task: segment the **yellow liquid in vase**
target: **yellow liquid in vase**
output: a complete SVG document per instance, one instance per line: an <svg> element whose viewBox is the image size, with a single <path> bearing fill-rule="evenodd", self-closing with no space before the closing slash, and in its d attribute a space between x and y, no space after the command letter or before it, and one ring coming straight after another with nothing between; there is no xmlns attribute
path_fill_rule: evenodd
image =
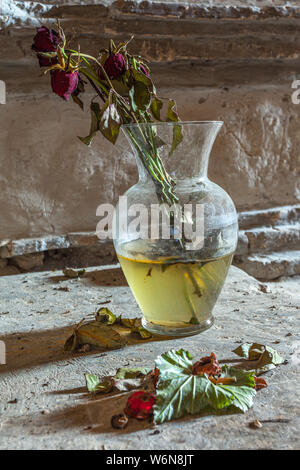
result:
<svg viewBox="0 0 300 470"><path fill-rule="evenodd" d="M133 259L118 255L121 266L138 304L142 311L147 322L162 327L178 329L203 323L212 317L212 311L226 278L233 254L231 253L219 258L188 262L174 261L170 258L158 261Z"/></svg>

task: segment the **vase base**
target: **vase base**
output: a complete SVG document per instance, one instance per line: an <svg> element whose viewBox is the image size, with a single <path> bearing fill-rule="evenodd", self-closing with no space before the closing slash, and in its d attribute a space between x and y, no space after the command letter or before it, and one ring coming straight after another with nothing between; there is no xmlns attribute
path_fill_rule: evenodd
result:
<svg viewBox="0 0 300 470"><path fill-rule="evenodd" d="M143 318L142 321L142 326L148 331L154 334L163 336L167 336L180 337L187 336L196 335L210 328L214 323L214 317L212 316L203 322L198 324L194 324L187 327L174 328L167 326L158 325L150 322Z"/></svg>

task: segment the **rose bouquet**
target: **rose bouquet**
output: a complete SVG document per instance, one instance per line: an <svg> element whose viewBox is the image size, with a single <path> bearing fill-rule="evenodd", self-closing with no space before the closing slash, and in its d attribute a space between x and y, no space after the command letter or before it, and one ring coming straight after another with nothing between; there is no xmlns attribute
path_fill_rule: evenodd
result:
<svg viewBox="0 0 300 470"><path fill-rule="evenodd" d="M120 127L124 124L136 123L139 128L138 138L127 126L126 133L137 152L142 164L154 182L159 201L171 205L178 201L175 192L175 182L166 171L158 150L163 143L156 133L154 126L139 126L140 123L150 123L158 121L178 122L179 118L174 100L158 96L151 77L149 66L143 58L129 53L128 46L132 38L126 42L122 42L117 45L111 39L108 49L101 50L97 58L81 52L79 47L75 50L69 47L63 28L58 21L56 30L43 26L37 29L32 48L36 53L40 65L44 70L43 74L50 73L52 91L65 100L69 100L70 96L83 110L84 105L81 97L85 90L85 85L89 83L96 95L90 102L91 122L89 136L79 138L85 145L90 145L94 136L99 132L107 139L114 144L118 138ZM182 140L182 133L180 124L173 127L173 140L170 152L171 154Z"/></svg>
<svg viewBox="0 0 300 470"><path fill-rule="evenodd" d="M68 43L62 27L57 22L57 29L39 28L34 39L33 49L45 74L50 74L52 90L64 100L73 99L80 107L84 107L82 96L89 85L94 93L90 103L91 122L89 134L79 138L85 145L91 145L93 138L99 132L114 145L118 137L121 126L134 151L139 167L139 181L125 193L127 206L120 217L117 210L114 238L114 245L123 270L143 313L142 326L152 333L176 336L199 333L213 325L212 310L225 280L235 247L237 229L235 209L229 196L206 178L209 154L221 123L216 121L180 122L175 101L158 95L146 60L129 52L131 40L117 44L111 39L108 48L100 51L97 57L82 52L78 46L76 50ZM142 203L145 210L137 217L133 218L137 206ZM206 209L204 227L204 204ZM174 300L171 307L170 299Z"/></svg>

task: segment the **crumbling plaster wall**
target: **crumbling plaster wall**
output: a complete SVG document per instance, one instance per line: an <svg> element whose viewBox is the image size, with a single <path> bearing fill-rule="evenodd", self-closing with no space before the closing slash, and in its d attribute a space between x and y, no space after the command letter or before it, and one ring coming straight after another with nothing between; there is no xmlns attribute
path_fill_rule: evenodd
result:
<svg viewBox="0 0 300 470"><path fill-rule="evenodd" d="M0 79L5 81L7 89L6 105L0 105L0 239L38 236L76 231L93 231L96 225L96 207L103 202L114 202L137 178L135 163L123 138L113 147L99 135L89 149L76 138L87 133L89 126L88 111L83 112L72 102L66 103L50 92L49 77L39 78L40 71L31 50L34 28L42 23L50 23L59 17L67 32L76 31L81 48L95 54L106 45L109 37L119 40L135 35L134 49L150 59L154 79L162 95L176 97L182 120L223 120L224 124L213 149L209 170L210 177L227 190L234 200L238 210L261 209L298 203L300 199L300 137L299 126L300 106L292 103L292 81L300 77L300 2L266 1L181 2L89 1L36 1L26 2L2 0L2 29L0 35Z"/></svg>

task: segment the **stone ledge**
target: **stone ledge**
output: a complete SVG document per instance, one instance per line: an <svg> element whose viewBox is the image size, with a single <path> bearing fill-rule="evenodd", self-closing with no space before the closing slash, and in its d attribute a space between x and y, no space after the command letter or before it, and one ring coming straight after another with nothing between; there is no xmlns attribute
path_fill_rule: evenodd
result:
<svg viewBox="0 0 300 470"><path fill-rule="evenodd" d="M3 7L0 26L9 26L16 27L32 25L38 25L45 17L52 18L61 17L65 19L88 15L94 18L101 18L121 16L129 17L136 16L143 17L147 16L154 17L172 18L184 20L189 19L195 20L208 19L244 19L251 20L256 19L263 20L267 19L296 18L300 16L300 5L292 5L288 2L282 1L265 1L261 2L255 1L246 2L238 1L219 1L215 2L203 1L144 1L124 0L96 2L71 0L67 3L62 0L34 2L28 2L21 7L18 2L8 0Z"/></svg>
<svg viewBox="0 0 300 470"><path fill-rule="evenodd" d="M234 259L234 265L242 269L255 278L263 280L273 280L285 276L292 276L300 274L300 250L290 250L286 251L279 251L268 253L257 253L246 256L236 256Z"/></svg>
<svg viewBox="0 0 300 470"><path fill-rule="evenodd" d="M300 204L296 204L294 205L289 205L276 207L265 209L257 210L243 211L239 213L239 228L244 230L256 227L267 226L273 226L281 224L285 224L294 223L300 221Z"/></svg>
<svg viewBox="0 0 300 470"><path fill-rule="evenodd" d="M51 235L34 238L26 238L14 240L4 240L0 241L0 258L9 258L26 254L43 252L49 250L53 250L69 248L86 247L90 246L101 245L105 242L99 240L95 233L96 232L73 232L65 235Z"/></svg>

